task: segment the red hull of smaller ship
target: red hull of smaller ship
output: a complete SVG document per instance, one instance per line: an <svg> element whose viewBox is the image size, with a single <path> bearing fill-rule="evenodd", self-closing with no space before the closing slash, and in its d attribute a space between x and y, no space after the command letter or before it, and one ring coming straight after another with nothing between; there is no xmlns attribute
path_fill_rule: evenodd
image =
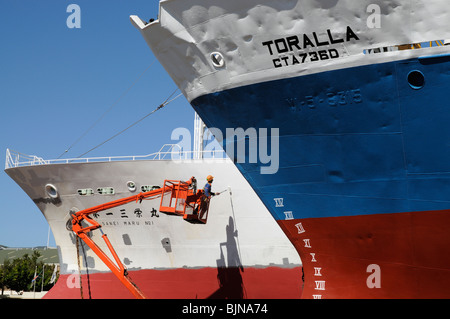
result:
<svg viewBox="0 0 450 319"><path fill-rule="evenodd" d="M158 270L147 270L129 271L130 277L148 299L266 299L297 299L301 297L302 277L301 267L288 268L272 266L274 267L248 267L244 269L238 268L210 268ZM79 277L75 275L61 275L55 285L43 298L48 299L80 299L83 292L83 299L133 299L133 295L127 290L113 274L109 273L96 273L87 275L83 274L81 288L79 284Z"/></svg>

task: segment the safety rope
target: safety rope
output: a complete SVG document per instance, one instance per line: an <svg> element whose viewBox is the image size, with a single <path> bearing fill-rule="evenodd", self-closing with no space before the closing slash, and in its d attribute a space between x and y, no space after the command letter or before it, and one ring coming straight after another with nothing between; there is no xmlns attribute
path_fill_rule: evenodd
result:
<svg viewBox="0 0 450 319"><path fill-rule="evenodd" d="M81 269L80 261L79 246L79 238L80 237L76 236L76 241L77 259L78 267L79 279L80 291L81 295L81 299L84 299L83 292L82 284Z"/></svg>
<svg viewBox="0 0 450 319"><path fill-rule="evenodd" d="M86 271L87 281L88 287L89 299L92 299L91 293L90 282L90 276L89 271L87 258L85 250L83 243L81 243L81 247L83 252L83 257L85 261ZM78 236L77 237L78 239Z"/></svg>
<svg viewBox="0 0 450 319"><path fill-rule="evenodd" d="M81 242L81 247L83 251L83 254L86 265L87 278L88 282L88 287L89 299L92 299L91 293L90 282L87 260L85 250L83 246L82 242L79 241L79 237L77 235L76 237L76 241L77 259L78 264L79 280L81 299L84 299L83 289L82 282L82 277L80 259L79 247Z"/></svg>

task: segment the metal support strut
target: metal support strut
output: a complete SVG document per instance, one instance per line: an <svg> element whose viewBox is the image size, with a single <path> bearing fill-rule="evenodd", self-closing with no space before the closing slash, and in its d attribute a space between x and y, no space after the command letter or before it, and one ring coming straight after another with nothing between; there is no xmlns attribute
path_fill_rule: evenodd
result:
<svg viewBox="0 0 450 319"><path fill-rule="evenodd" d="M190 217L197 214L197 211L193 214L193 207L200 204L203 194L201 190L196 193L190 188L196 184L196 180L193 176L188 182L176 181L165 181L164 187L159 189L120 199L72 213L72 231L91 248L91 249L136 298L145 300L145 296L134 283L130 280L127 270L120 260L106 234L104 234L99 223L90 217L89 215L103 211L135 201L140 203L144 200L154 199L161 196L160 212L164 213L180 215L187 221L192 222ZM103 238L114 260L113 262L92 239L88 235L88 233L99 228ZM208 206L201 209L206 209L206 217L201 219L196 216L195 221L206 224L207 212L209 208L209 200ZM180 202L185 202L182 210L173 209L173 206L178 206ZM88 224L86 227L82 223L83 221ZM169 201L166 200L169 196ZM165 199L163 204L164 195Z"/></svg>

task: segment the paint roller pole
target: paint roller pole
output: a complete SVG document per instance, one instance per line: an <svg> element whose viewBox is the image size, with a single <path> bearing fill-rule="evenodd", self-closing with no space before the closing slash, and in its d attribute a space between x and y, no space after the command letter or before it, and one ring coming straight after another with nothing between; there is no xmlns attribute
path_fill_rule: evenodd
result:
<svg viewBox="0 0 450 319"><path fill-rule="evenodd" d="M237 225L236 220L232 198L232 191L230 186L229 185L227 191L229 192L230 198L230 202L233 216L234 224L234 228L236 232L236 239L238 248L240 263L241 261L241 267L243 271L243 267L242 256L240 248L240 244Z"/></svg>

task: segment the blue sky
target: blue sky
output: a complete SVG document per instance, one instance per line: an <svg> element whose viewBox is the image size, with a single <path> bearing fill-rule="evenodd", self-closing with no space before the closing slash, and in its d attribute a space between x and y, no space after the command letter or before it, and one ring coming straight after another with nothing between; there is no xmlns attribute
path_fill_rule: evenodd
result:
<svg viewBox="0 0 450 319"><path fill-rule="evenodd" d="M92 130L71 149L63 158L74 158L84 153L146 115L160 104L175 90L176 86L156 59L140 34L129 21L129 16L135 14L146 20L157 17L158 11L158 0L74 0L70 1L58 0L0 0L0 154L2 169L0 173L0 245L15 247L47 245L48 225L40 211L22 190L3 170L7 148L23 153L50 159L57 158L98 120L107 110L111 109ZM164 143L177 143L171 139L171 132L178 127L193 128L194 111L182 96L126 132L86 155L85 157L130 155L142 155L157 152ZM66 11L69 4L77 4L81 10L81 28L68 28L66 21L71 13ZM54 238L50 235L50 245L55 246Z"/></svg>

